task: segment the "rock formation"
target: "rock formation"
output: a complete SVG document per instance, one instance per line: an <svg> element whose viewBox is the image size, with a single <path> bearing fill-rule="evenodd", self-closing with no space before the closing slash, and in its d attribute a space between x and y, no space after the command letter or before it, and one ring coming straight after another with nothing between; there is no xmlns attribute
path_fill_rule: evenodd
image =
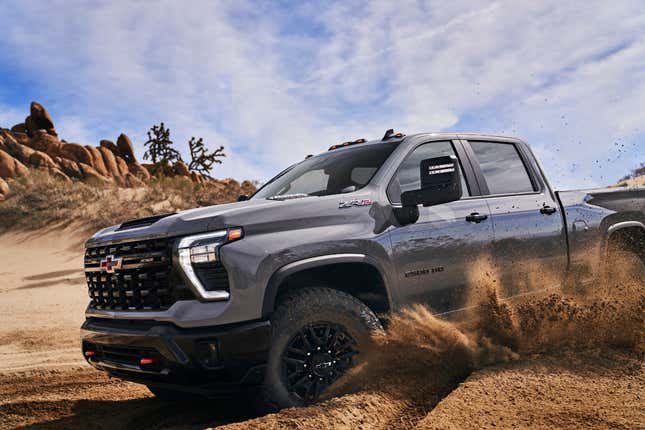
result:
<svg viewBox="0 0 645 430"><path fill-rule="evenodd" d="M29 168L46 171L56 178L67 181L73 180L82 181L93 186L108 186L112 184L121 187L143 187L155 176L179 176L200 184L211 184L216 188L223 183L190 171L187 165L180 160L173 165L140 165L135 156L132 142L128 136L122 133L117 137L116 144L110 140L101 140L98 147L59 140L52 118L46 109L39 102L31 102L30 114L23 123L17 124L9 129L0 128L0 201L9 193L10 182L7 178L29 176Z"/></svg>
<svg viewBox="0 0 645 430"><path fill-rule="evenodd" d="M43 130L50 135L57 136L53 121L50 115L44 107L39 102L32 102L30 108L30 115L25 119L24 128L27 135L31 137L39 130ZM20 124L13 127L19 127L22 125Z"/></svg>

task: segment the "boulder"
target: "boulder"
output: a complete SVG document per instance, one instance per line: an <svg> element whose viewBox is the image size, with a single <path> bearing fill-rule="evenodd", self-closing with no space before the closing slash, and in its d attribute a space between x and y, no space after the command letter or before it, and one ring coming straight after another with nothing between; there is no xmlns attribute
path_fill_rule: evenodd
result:
<svg viewBox="0 0 645 430"><path fill-rule="evenodd" d="M87 164L83 163L78 163L83 175L83 181L90 185L95 186L108 186L111 182L109 179L99 174L94 168Z"/></svg>
<svg viewBox="0 0 645 430"><path fill-rule="evenodd" d="M84 147L89 151L92 160L92 164L91 164L98 173L104 176L108 176L108 172L106 167L104 163L102 155L98 148L88 145Z"/></svg>
<svg viewBox="0 0 645 430"><path fill-rule="evenodd" d="M12 144L10 142L9 147L11 155L18 159L22 162L26 164L30 158L33 153L37 151L29 147L18 143Z"/></svg>
<svg viewBox="0 0 645 430"><path fill-rule="evenodd" d="M44 152L53 157L60 156L61 154L62 147L64 144L58 141L56 137L40 131L34 133L29 142L29 146L34 149L40 151Z"/></svg>
<svg viewBox="0 0 645 430"><path fill-rule="evenodd" d="M126 135L122 133L118 137L116 145L120 154L128 164L135 163L137 162L136 158L135 158L132 144L130 138Z"/></svg>
<svg viewBox="0 0 645 430"><path fill-rule="evenodd" d="M6 135L4 136L0 136L0 150L4 151L24 164L27 164L30 157L35 151L31 148L27 146L20 144L16 142L11 135Z"/></svg>
<svg viewBox="0 0 645 430"><path fill-rule="evenodd" d="M179 160L174 164L173 169L175 173L176 174L180 176L191 176L191 173L188 167L182 160Z"/></svg>
<svg viewBox="0 0 645 430"><path fill-rule="evenodd" d="M0 149L0 178L8 178L22 176L28 176L29 173L28 170L21 162L14 158L6 152Z"/></svg>
<svg viewBox="0 0 645 430"><path fill-rule="evenodd" d="M62 143L60 154L61 157L70 159L79 163L83 163L87 165L92 166L92 158L89 152L86 148L79 144L75 143L66 143Z"/></svg>
<svg viewBox="0 0 645 430"><path fill-rule="evenodd" d="M25 123L20 123L11 127L11 131L13 132L17 132L26 133L27 131Z"/></svg>
<svg viewBox="0 0 645 430"><path fill-rule="evenodd" d="M9 186L5 180L1 178L0 179L0 201L4 200L10 191Z"/></svg>
<svg viewBox="0 0 645 430"><path fill-rule="evenodd" d="M32 102L30 106L30 114L25 121L25 125L26 133L31 136L38 130L45 130L49 135L57 136L51 116L41 104L37 102Z"/></svg>
<svg viewBox="0 0 645 430"><path fill-rule="evenodd" d="M54 169L59 170L59 167L50 156L43 152L34 150L30 157L29 156L28 164L32 166L37 168L50 170Z"/></svg>
<svg viewBox="0 0 645 430"><path fill-rule="evenodd" d="M129 169L128 165L125 160L121 157L120 156L116 156L115 158L119 173L119 176L123 176L127 175L128 172L129 174Z"/></svg>
<svg viewBox="0 0 645 430"><path fill-rule="evenodd" d="M12 141L16 141L11 131L7 129L4 129L0 128L0 140L3 141L11 140Z"/></svg>
<svg viewBox="0 0 645 430"><path fill-rule="evenodd" d="M56 157L54 160L65 175L72 178L80 179L84 178L82 172L78 163L72 160L66 159L67 158Z"/></svg>
<svg viewBox="0 0 645 430"><path fill-rule="evenodd" d="M150 174L146 168L145 168L141 165L137 163L133 163L128 166L129 168L130 173L131 173L145 183L149 182L151 178Z"/></svg>
<svg viewBox="0 0 645 430"><path fill-rule="evenodd" d="M116 177L120 175L115 155L113 152L106 147L102 145L102 146L98 148L102 156L105 167L107 172L107 176Z"/></svg>
<svg viewBox="0 0 645 430"><path fill-rule="evenodd" d="M100 147L103 147L109 150L115 155L119 155L119 152L117 147L112 141L108 140L101 140L100 143Z"/></svg>
<svg viewBox="0 0 645 430"><path fill-rule="evenodd" d="M29 142L30 140L29 136L25 133L17 132L11 132L7 134L10 134L14 140L23 145L29 146Z"/></svg>

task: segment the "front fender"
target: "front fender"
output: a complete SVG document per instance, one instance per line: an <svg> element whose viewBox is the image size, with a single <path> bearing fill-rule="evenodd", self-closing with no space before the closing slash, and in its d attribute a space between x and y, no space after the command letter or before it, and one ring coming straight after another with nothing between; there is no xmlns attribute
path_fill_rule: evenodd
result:
<svg viewBox="0 0 645 430"><path fill-rule="evenodd" d="M388 301L393 304L392 290L389 286L390 281L388 280L387 273L376 260L367 255L359 253L339 253L312 257L292 262L281 267L272 275L265 290L262 313L263 317L270 315L274 310L279 288L283 281L290 276L304 270L332 265L342 263L363 263L368 264L373 267L379 272L384 283L388 296Z"/></svg>

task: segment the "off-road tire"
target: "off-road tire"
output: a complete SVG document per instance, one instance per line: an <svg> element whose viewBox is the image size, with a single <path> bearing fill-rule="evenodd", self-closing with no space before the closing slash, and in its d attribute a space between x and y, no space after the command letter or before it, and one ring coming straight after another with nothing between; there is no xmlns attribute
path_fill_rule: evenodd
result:
<svg viewBox="0 0 645 430"><path fill-rule="evenodd" d="M361 357L360 353L369 349L371 345L371 336L375 331L382 330L380 321L371 309L358 299L344 292L324 287L311 287L299 289L281 298L271 319L273 332L264 384L262 388L262 398L265 408L269 410L278 410L283 408L302 405L308 403L289 392L283 372L282 358L286 348L297 333L304 328L319 323L331 323L344 329L355 342L358 353L354 361L354 365L360 361Z"/></svg>

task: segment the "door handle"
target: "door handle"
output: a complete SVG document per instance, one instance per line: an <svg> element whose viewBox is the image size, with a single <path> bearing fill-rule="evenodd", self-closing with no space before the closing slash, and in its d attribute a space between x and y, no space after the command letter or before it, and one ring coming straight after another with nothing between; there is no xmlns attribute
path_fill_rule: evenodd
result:
<svg viewBox="0 0 645 430"><path fill-rule="evenodd" d="M549 206L544 206L540 209L540 213L547 215L550 215L556 212L557 211L556 208Z"/></svg>
<svg viewBox="0 0 645 430"><path fill-rule="evenodd" d="M467 216L466 217L466 221L476 223L478 223L487 219L489 215L481 214L477 213L479 212L474 212Z"/></svg>

